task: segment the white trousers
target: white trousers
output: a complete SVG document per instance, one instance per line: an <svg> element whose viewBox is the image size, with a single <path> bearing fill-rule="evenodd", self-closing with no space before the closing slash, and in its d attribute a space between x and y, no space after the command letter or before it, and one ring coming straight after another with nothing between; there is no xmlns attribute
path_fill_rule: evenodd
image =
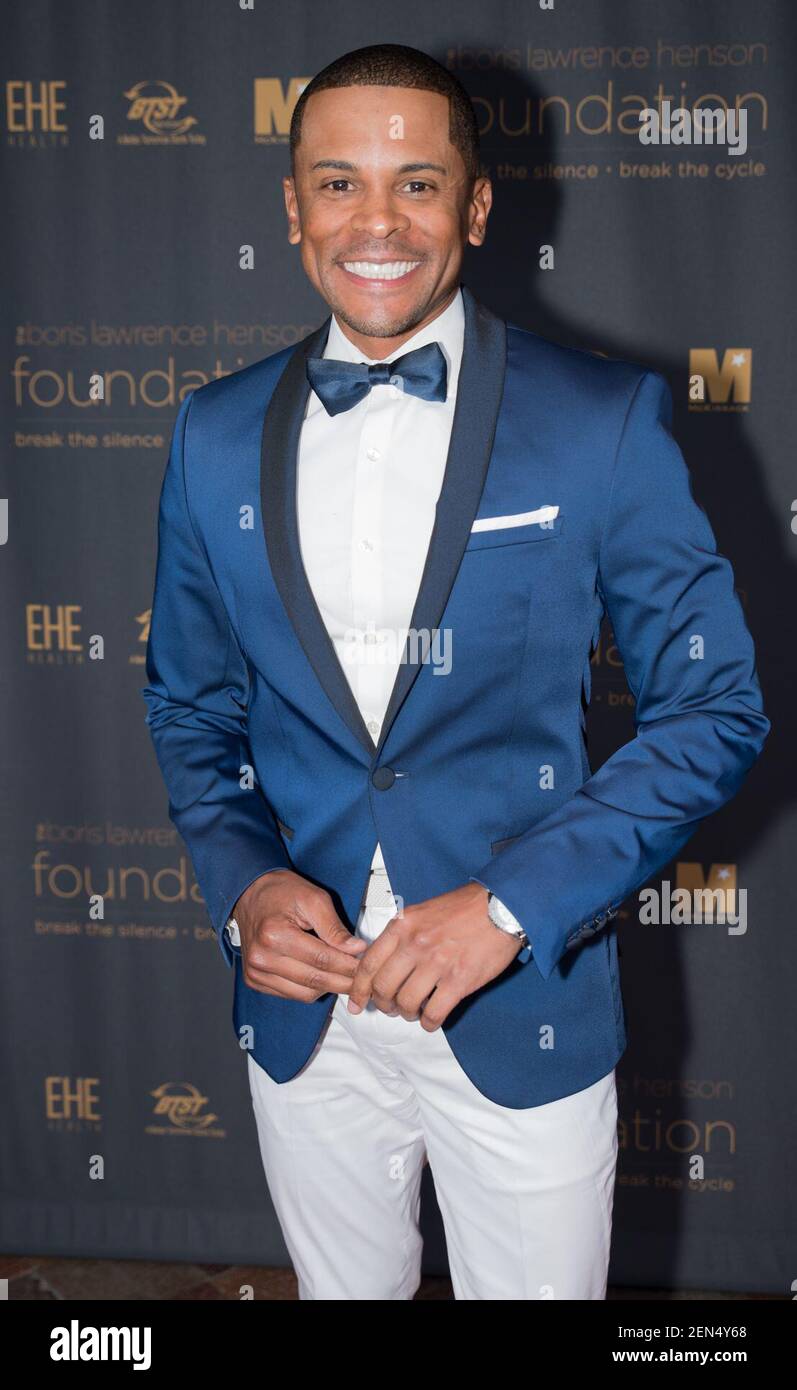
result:
<svg viewBox="0 0 797 1390"><path fill-rule="evenodd" d="M297 1276L302 1300L412 1300L421 1278L420 1188L423 1165L429 1160L443 1221L455 1298L466 1300L603 1300L606 1294L617 1148L617 1101L614 1070L583 1091L536 1107L515 1110L495 1103L478 1090L455 1059L442 1028L427 1034L418 1023L380 1013L371 1002L360 1015L348 1014L346 996L339 996L313 1054L295 1078L278 1085L248 1054L248 1073L260 1148L269 1190ZM373 872L357 933L373 940L396 912L385 875Z"/></svg>

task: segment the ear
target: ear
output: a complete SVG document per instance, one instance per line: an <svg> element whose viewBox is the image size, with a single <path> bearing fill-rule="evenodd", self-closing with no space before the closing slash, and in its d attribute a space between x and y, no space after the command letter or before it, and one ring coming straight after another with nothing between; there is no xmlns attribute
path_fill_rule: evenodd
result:
<svg viewBox="0 0 797 1390"><path fill-rule="evenodd" d="M475 182L470 201L468 213L468 242L475 246L482 244L486 236L486 226L492 204L492 186L488 177L478 177Z"/></svg>
<svg viewBox="0 0 797 1390"><path fill-rule="evenodd" d="M286 175L283 179L283 188L288 225L288 239L291 244L298 244L301 240L301 230L299 208L294 178Z"/></svg>

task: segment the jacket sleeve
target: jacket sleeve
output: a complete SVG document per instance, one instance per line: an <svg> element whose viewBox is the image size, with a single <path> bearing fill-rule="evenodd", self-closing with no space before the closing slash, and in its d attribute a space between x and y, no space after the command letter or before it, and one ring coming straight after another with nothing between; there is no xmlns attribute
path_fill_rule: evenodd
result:
<svg viewBox="0 0 797 1390"><path fill-rule="evenodd" d="M271 810L258 786L246 789L245 767L253 767L247 732L248 672L204 549L196 533L189 510L185 473L185 462L192 395L183 401L176 420L160 497L156 581L146 659L147 684L142 693L148 709L146 719L169 796L169 815L186 844L225 960L231 967L235 956L224 928L236 901L249 884L268 870L292 867Z"/></svg>
<svg viewBox="0 0 797 1390"><path fill-rule="evenodd" d="M686 464L670 432L672 401L669 385L658 373L648 372L639 381L620 437L599 553L598 587L624 662L627 680L635 699L636 736L613 755L568 801L516 840L471 877L495 893L524 926L537 968L546 980L567 951L600 929L625 899L676 855L702 820L734 795L762 748L770 726L763 711L752 642L735 590L731 565L718 551L709 520L693 498Z"/></svg>

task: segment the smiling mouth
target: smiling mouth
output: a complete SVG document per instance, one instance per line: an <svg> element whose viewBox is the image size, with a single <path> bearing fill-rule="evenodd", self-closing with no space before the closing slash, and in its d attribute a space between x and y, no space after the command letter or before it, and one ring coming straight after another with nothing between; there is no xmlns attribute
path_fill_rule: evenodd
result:
<svg viewBox="0 0 797 1390"><path fill-rule="evenodd" d="M351 275L363 280L372 281L396 281L406 277L422 263L418 260L406 261L385 261L351 260L341 262L344 269Z"/></svg>

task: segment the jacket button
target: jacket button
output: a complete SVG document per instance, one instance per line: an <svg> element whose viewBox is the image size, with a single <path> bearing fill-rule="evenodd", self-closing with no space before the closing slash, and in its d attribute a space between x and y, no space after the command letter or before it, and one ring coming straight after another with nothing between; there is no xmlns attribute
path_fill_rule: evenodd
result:
<svg viewBox="0 0 797 1390"><path fill-rule="evenodd" d="M372 783L375 788L379 790L386 790L393 786L395 779L395 773L390 767L384 766L376 768L372 775Z"/></svg>

